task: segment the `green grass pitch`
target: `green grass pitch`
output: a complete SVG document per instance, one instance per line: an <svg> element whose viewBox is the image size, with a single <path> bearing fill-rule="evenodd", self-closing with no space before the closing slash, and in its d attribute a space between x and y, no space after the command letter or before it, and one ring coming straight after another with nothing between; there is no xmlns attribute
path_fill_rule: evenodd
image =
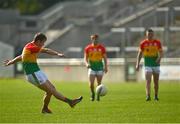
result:
<svg viewBox="0 0 180 124"><path fill-rule="evenodd" d="M167 123L165 122L174 123L180 123L180 83L176 82L160 82L160 101L157 102L152 99L149 103L145 101L145 83L112 83L110 82L105 84L108 89L108 94L104 97L102 97L100 102L95 101L91 102L89 98L90 94L89 93L88 83L58 82L54 83L58 91L71 98L73 98L81 95L84 97L83 101L76 106L72 109L66 104L57 100L53 97L50 104L50 108L53 110L53 114L41 114L40 111L42 103L42 97L44 93L40 90L24 80L18 79L0 79L0 123L7 123L5 122L14 123L78 123L141 123Z"/></svg>

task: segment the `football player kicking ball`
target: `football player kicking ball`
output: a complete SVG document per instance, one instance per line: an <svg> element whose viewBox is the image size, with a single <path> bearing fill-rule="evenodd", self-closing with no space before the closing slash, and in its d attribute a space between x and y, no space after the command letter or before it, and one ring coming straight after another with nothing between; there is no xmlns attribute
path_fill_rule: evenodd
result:
<svg viewBox="0 0 180 124"><path fill-rule="evenodd" d="M151 100L150 93L151 79L153 75L154 86L154 89L155 93L154 100L157 101L159 100L158 96L159 82L160 64L160 63L162 56L163 52L162 50L162 46L160 41L153 38L153 36L154 34L152 29L148 29L146 32L146 39L141 42L140 45L139 51L137 57L136 69L138 72L139 68L139 64L143 54L144 58L145 71L146 87L146 101L150 101Z"/></svg>
<svg viewBox="0 0 180 124"><path fill-rule="evenodd" d="M97 80L97 84L100 85L103 77L103 73L105 72L106 74L108 70L107 65L107 57L105 47L98 42L98 36L99 35L95 34L90 36L91 40L92 43L87 46L86 47L84 51L84 58L85 64L88 69L89 84L91 92L91 101L94 101L95 97L94 84L96 78ZM100 95L98 93L97 95L97 101L101 100L100 99ZM103 62L104 60L104 64L103 66Z"/></svg>
<svg viewBox="0 0 180 124"><path fill-rule="evenodd" d="M44 102L43 105L41 112L44 113L52 113L48 106L52 95L59 100L65 102L71 106L69 107L73 107L82 100L83 97L81 95L79 98L73 99L72 100L64 96L59 92L58 92L54 86L48 79L45 74L41 71L37 63L37 54L40 53L46 53L51 55L55 55L59 57L64 57L64 54L47 48L42 47L47 39L47 37L42 33L37 33L34 37L33 41L26 44L21 55L18 56L11 60L8 60L4 61L5 66L8 66L15 63L19 61L22 61L24 71L26 75L27 80L31 83L36 86L40 89L44 91L45 91L45 95L43 101Z"/></svg>

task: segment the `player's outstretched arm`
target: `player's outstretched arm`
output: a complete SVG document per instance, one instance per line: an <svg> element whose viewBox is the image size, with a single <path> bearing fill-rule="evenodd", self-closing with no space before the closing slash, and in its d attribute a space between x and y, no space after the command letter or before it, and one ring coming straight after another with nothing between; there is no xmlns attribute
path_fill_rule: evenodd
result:
<svg viewBox="0 0 180 124"><path fill-rule="evenodd" d="M41 48L41 53L46 53L50 55L55 55L59 57L66 57L63 53L59 52L56 51L48 48L43 48L42 50Z"/></svg>
<svg viewBox="0 0 180 124"><path fill-rule="evenodd" d="M5 60L4 63L5 66L8 66L22 60L22 56L20 55L11 60Z"/></svg>

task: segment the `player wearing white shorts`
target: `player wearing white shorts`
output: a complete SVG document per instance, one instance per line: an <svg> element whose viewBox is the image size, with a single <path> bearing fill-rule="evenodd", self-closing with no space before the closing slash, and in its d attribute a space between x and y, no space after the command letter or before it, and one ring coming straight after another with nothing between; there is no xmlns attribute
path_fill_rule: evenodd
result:
<svg viewBox="0 0 180 124"><path fill-rule="evenodd" d="M37 33L34 38L32 42L27 43L24 48L22 54L11 60L7 60L4 62L5 66L8 66L15 63L19 61L22 61L23 65L23 68L26 75L26 77L28 81L42 90L45 91L45 95L43 101L44 101L43 106L41 112L44 113L52 113L48 106L52 95L58 99L67 103L72 107L73 107L82 100L82 96L81 96L78 98L72 100L64 96L59 92L56 89L53 84L49 81L47 77L40 69L37 63L37 54L40 53L46 53L51 55L55 55L59 57L64 57L64 54L47 48L42 47L47 39L47 38L44 34L40 33Z"/></svg>
<svg viewBox="0 0 180 124"><path fill-rule="evenodd" d="M88 70L88 77L92 76L90 75L99 76L103 76L104 72L105 71L101 70L95 71L90 68Z"/></svg>
<svg viewBox="0 0 180 124"><path fill-rule="evenodd" d="M42 84L46 82L48 79L46 75L40 70L38 71L37 71L31 74L27 74L26 77L27 80L31 83L37 86Z"/></svg>
<svg viewBox="0 0 180 124"><path fill-rule="evenodd" d="M155 73L159 74L160 72L160 66L155 67L145 66L144 71L145 69L145 73Z"/></svg>
<svg viewBox="0 0 180 124"><path fill-rule="evenodd" d="M162 50L162 46L160 41L153 38L153 36L154 34L152 29L148 29L146 32L146 39L143 40L140 44L139 51L137 56L136 69L138 72L139 68L139 64L142 57L143 55L144 57L145 72L146 84L146 101L150 101L151 100L150 93L151 79L153 75L154 87L154 100L158 101L159 100L158 96L159 82L160 66L160 62L162 57L163 52Z"/></svg>
<svg viewBox="0 0 180 124"><path fill-rule="evenodd" d="M95 34L90 36L92 44L87 45L84 51L84 58L85 64L88 69L89 84L91 92L91 101L94 101L95 97L94 84L96 78L97 80L97 84L100 85L103 77L104 71L106 74L108 70L107 67L107 59L105 47L99 43L98 42L98 36L99 35ZM99 102L100 98L99 94L97 94L97 95L97 99Z"/></svg>

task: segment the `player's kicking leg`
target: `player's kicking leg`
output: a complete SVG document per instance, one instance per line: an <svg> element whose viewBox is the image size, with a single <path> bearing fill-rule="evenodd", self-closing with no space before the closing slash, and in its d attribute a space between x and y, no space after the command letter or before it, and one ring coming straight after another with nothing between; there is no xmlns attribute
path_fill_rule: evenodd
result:
<svg viewBox="0 0 180 124"><path fill-rule="evenodd" d="M46 92L46 93L51 94L56 97L56 98L69 104L71 108L72 107L73 107L82 100L83 97L81 96L78 98L72 100L65 97L55 89L55 87L50 83L51 82L47 80L46 82L38 86L38 87Z"/></svg>

